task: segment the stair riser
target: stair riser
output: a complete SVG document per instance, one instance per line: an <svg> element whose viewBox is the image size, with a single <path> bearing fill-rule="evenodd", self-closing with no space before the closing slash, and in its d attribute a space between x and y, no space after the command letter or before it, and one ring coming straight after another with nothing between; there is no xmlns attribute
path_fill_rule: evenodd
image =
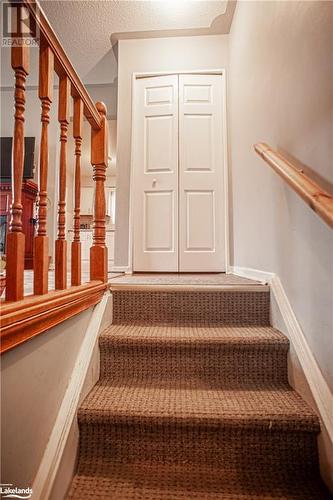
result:
<svg viewBox="0 0 333 500"><path fill-rule="evenodd" d="M233 386L263 386L273 384L287 384L287 357L288 345L284 344L270 347L236 346L231 347L219 346L202 348L173 346L135 345L101 345L101 377L113 383L130 381L134 385L139 382L156 383L163 386L163 381L183 380L186 385L190 384L198 387L203 386L214 388Z"/></svg>
<svg viewBox="0 0 333 500"><path fill-rule="evenodd" d="M158 426L113 424L84 424L80 422L80 456L96 460L110 460L121 461L125 463L148 462L164 464L186 464L217 467L224 469L236 469L242 471L250 471L254 467L265 473L289 473L293 471L297 473L312 474L318 467L316 443L316 434L307 432L282 432L278 430L226 428L222 429L198 427Z"/></svg>
<svg viewBox="0 0 333 500"><path fill-rule="evenodd" d="M114 291L113 296L113 323L150 322L174 323L181 322L192 323L201 322L218 323L222 325L246 325L269 326L269 291L258 292L240 291L200 292L176 292L128 291Z"/></svg>
<svg viewBox="0 0 333 500"><path fill-rule="evenodd" d="M104 460L98 462L99 476L95 482L91 481L91 471L96 469L96 462L89 460L80 462L79 469L69 499L88 500L149 500L274 500L332 500L332 497L326 494L315 475L297 477L294 471L288 474L282 472L274 471L272 478L268 473L263 474L258 468L255 474L244 471L225 469L213 469L209 467L193 467L172 465L163 467L140 463L139 465L109 462ZM89 491L94 492L89 497Z"/></svg>

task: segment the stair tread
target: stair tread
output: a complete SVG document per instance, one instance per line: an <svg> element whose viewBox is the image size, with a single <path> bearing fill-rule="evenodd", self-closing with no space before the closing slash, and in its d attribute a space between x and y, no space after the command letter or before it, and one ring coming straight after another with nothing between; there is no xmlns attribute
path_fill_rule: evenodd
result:
<svg viewBox="0 0 333 500"><path fill-rule="evenodd" d="M123 422L134 423L143 422L152 424L165 423L176 423L190 425L235 425L243 427L257 427L269 429L301 430L319 432L319 421L317 415L302 399L294 390L287 386L255 387L251 390L237 389L238 390L211 389L208 384L206 388L191 387L191 382L183 384L179 379L177 388L174 381L163 387L157 386L146 381L143 386L129 385L110 385L100 381L93 389L82 404L79 413L79 422Z"/></svg>
<svg viewBox="0 0 333 500"><path fill-rule="evenodd" d="M165 344L169 342L180 344L188 344L197 346L199 344L207 345L208 344L237 344L244 346L251 344L261 344L274 345L279 344L289 346L289 341L280 331L268 326L221 326L214 324L177 324L179 325L152 323L153 324L131 323L129 324L122 324L112 325L105 330L100 337L100 345L104 347L109 344L131 344L138 343L143 344L147 342L161 343Z"/></svg>
<svg viewBox="0 0 333 500"><path fill-rule="evenodd" d="M184 274L176 273L148 273L133 274L131 275L126 274L114 277L110 282L111 286L118 285L170 285L180 286L181 285L200 285L204 286L215 285L237 285L260 284L266 283L266 281L260 281L239 276L234 274L221 273L188 273Z"/></svg>
<svg viewBox="0 0 333 500"><path fill-rule="evenodd" d="M141 499L162 500L213 499L235 500L254 499L271 500L275 499L324 500L331 498L322 483L317 476L295 476L294 472L290 474L277 474L273 477L266 474L253 474L243 470L227 469L200 466L161 464L157 465L141 463L122 463L105 460L81 462L78 474L75 475L68 499L115 499L120 500Z"/></svg>

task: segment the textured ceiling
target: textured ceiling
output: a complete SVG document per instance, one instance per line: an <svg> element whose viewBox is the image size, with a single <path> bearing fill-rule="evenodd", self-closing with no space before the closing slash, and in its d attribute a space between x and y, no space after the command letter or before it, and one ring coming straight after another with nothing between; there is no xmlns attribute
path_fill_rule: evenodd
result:
<svg viewBox="0 0 333 500"><path fill-rule="evenodd" d="M198 0L150 0L144 1L138 0L95 0L86 1L80 0L41 0L41 5L52 26L83 82L87 84L116 84L117 73L116 44L119 39L132 38L146 38L172 36L181 36L219 34L229 33L235 5L235 0L216 0L212 1ZM1 47L1 86L8 86L13 84L13 76L10 67L10 49ZM31 49L31 69L27 84L36 86L38 79L38 49Z"/></svg>
<svg viewBox="0 0 333 500"><path fill-rule="evenodd" d="M41 4L50 22L73 62L78 73L85 83L109 83L114 81L117 73L117 65L114 53L111 47L111 38L113 46L118 38L137 38L159 36L170 36L196 34L212 34L229 32L230 27L229 16L225 16L227 2L218 0L213 1L191 0L117 1L113 0L98 1L44 0ZM227 22L223 22L225 17L229 17Z"/></svg>

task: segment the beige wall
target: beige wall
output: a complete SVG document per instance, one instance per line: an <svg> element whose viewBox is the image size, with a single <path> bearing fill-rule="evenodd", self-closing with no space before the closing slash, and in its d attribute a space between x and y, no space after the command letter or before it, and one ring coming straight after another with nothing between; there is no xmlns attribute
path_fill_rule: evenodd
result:
<svg viewBox="0 0 333 500"><path fill-rule="evenodd" d="M119 41L118 56L118 91L117 156L117 192L115 264L123 266L128 264L129 220L129 199L131 148L131 105L132 73L137 72L174 71L208 69L226 68L228 64L228 35L223 35L211 36L181 37L156 39L123 40Z"/></svg>
<svg viewBox="0 0 333 500"><path fill-rule="evenodd" d="M3 355L1 359L1 449L2 456L1 465L1 482L6 483L11 483L18 487L26 487L31 486L39 466L58 413L61 404L94 308L91 308L40 335Z"/></svg>
<svg viewBox="0 0 333 500"><path fill-rule="evenodd" d="M333 176L332 138L333 134L333 4L329 2L238 2L230 35L229 108L229 123L231 147L232 192L233 264L278 273L310 347L328 383L333 387L333 233L253 151L253 144L262 141L290 154L309 167L314 178L332 190Z"/></svg>

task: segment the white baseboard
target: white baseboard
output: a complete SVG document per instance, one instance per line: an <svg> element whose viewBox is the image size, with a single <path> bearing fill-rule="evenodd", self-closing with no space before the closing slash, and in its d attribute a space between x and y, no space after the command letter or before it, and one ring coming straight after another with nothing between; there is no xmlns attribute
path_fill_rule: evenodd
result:
<svg viewBox="0 0 333 500"><path fill-rule="evenodd" d="M114 264L109 272L111 273L114 272L119 272L128 273L130 270L129 266L114 266Z"/></svg>
<svg viewBox="0 0 333 500"><path fill-rule="evenodd" d="M332 443L333 443L333 395L314 357L292 308L279 277L274 273L262 271L254 269L235 266L230 266L230 272L237 275L267 283L270 285L271 294L273 295L287 330L288 337L294 348L300 364L318 409L320 416Z"/></svg>
<svg viewBox="0 0 333 500"><path fill-rule="evenodd" d="M269 283L275 275L273 275L275 274L270 272L262 271L255 269L236 266L229 266L228 271L228 273L237 275L238 276L247 278L262 282L263 283Z"/></svg>
<svg viewBox="0 0 333 500"><path fill-rule="evenodd" d="M321 418L331 441L333 444L333 395L312 353L299 323L296 317L280 280L278 276L274 276L270 282L271 292L277 304L287 330L289 339L293 346L317 407Z"/></svg>
<svg viewBox="0 0 333 500"><path fill-rule="evenodd" d="M78 408L81 393L94 348L96 344L104 311L108 300L108 294L106 293L100 302L96 305L88 325L86 333L74 367L70 381L66 391L44 454L32 486L34 500L44 500L49 498L53 485L62 457L70 430Z"/></svg>

